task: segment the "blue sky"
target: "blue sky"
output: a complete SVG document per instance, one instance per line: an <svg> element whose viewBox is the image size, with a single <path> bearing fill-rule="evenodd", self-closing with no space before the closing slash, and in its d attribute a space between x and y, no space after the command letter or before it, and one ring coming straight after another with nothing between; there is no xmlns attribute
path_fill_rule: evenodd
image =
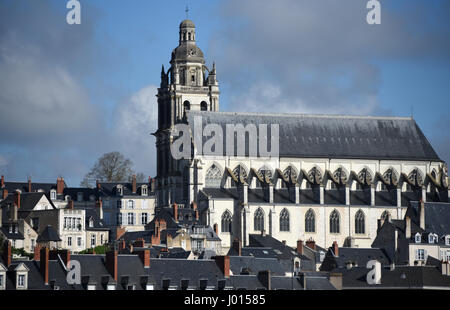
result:
<svg viewBox="0 0 450 310"><path fill-rule="evenodd" d="M162 63L168 68L172 49L178 45L178 25L185 17L185 7L189 5L189 17L197 25L197 43L205 54L208 67L216 62L221 92L221 111L248 111L379 115L394 116L413 116L442 159L450 161L450 133L447 128L450 111L450 2L443 0L381 0L382 12L381 25L367 25L365 0L288 0L280 1L258 0L158 1L136 0L80 0L82 8L81 25L66 25L66 0L1 0L0 5L0 129L3 133L0 148L0 172L9 180L25 180L29 175L33 180L54 182L57 176L64 176L68 184L76 186L98 157L107 152L120 151L133 161L136 171L155 176L154 138L149 134L156 129L156 95Z"/></svg>

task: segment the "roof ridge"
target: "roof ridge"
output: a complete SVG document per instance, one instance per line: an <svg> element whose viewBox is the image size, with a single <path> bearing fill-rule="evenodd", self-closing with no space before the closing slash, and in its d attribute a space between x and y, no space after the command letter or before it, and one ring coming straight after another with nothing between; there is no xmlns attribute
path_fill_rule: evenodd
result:
<svg viewBox="0 0 450 310"><path fill-rule="evenodd" d="M390 116L381 116L359 115L355 115L333 114L320 114L286 113L270 113L248 112L216 111L193 111L191 110L187 113L198 114L212 114L235 115L239 114L241 115L264 116L269 116L292 117L299 117L324 118L331 118L358 119L372 119L401 120L409 120L413 121L414 119L412 117Z"/></svg>

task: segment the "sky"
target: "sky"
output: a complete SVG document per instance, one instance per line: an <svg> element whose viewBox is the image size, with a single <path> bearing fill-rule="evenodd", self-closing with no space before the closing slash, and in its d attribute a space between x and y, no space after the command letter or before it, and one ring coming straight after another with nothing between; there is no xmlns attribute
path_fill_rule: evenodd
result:
<svg viewBox="0 0 450 310"><path fill-rule="evenodd" d="M189 6L188 16L196 25L196 40L205 55L206 64L209 68L215 61L220 88L220 110L277 113L310 113L413 117L443 161L450 161L450 131L447 126L450 114L450 0L381 0L381 25L370 25L366 23L367 0L221 0L175 0L159 1L137 0L81 0L81 25L69 25L66 21L66 0L0 0L0 172L7 181L26 181L28 177L37 182L56 182L57 176L63 176L69 186L77 186L99 157L107 152L118 151L133 161L135 170L154 177L156 170L155 138L151 134L157 126L156 92L160 82L161 65L168 69L171 52L178 44L178 28Z"/></svg>

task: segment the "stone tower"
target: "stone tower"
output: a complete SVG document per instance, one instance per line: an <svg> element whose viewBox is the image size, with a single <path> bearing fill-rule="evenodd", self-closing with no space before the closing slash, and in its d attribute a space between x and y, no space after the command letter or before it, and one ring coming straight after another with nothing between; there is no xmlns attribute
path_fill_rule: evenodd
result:
<svg viewBox="0 0 450 310"><path fill-rule="evenodd" d="M157 159L157 175L158 207L166 206L172 203L189 203L189 190L184 188L189 178L189 173L185 171L190 164L188 160L173 160L170 151L170 144L173 140L172 133L173 126L178 123L186 122L186 111L190 110L205 111L219 111L219 89L216 74L215 63L210 70L205 64L204 54L196 44L196 31L194 23L187 19L182 22L179 27L179 44L172 52L170 64L170 69L166 72L162 65L160 88L158 90L158 130L154 133L156 137Z"/></svg>

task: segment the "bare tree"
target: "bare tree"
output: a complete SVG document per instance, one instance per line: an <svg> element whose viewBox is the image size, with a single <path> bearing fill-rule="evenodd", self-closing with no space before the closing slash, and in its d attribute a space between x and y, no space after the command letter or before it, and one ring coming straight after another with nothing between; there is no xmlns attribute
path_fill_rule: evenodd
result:
<svg viewBox="0 0 450 310"><path fill-rule="evenodd" d="M84 187L93 187L96 181L97 180L103 182L122 182L130 180L132 175L135 173L133 169L133 165L132 161L124 157L125 156L118 152L111 152L103 155L99 158L95 164L91 169L85 176L80 185ZM139 172L139 179L144 178L143 174Z"/></svg>

